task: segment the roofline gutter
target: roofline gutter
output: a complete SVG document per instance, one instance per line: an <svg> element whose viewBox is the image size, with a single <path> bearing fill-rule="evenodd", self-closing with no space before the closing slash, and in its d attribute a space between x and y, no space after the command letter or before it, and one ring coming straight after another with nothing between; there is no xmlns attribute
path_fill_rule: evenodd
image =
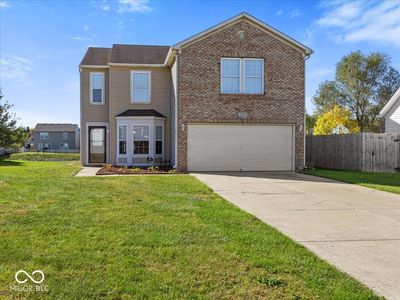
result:
<svg viewBox="0 0 400 300"><path fill-rule="evenodd" d="M107 65L79 65L80 68L94 68L98 69L109 68L109 66Z"/></svg>
<svg viewBox="0 0 400 300"><path fill-rule="evenodd" d="M397 101L400 99L400 87L399 87L386 104L379 113L377 117L380 118L384 118L396 102Z"/></svg>

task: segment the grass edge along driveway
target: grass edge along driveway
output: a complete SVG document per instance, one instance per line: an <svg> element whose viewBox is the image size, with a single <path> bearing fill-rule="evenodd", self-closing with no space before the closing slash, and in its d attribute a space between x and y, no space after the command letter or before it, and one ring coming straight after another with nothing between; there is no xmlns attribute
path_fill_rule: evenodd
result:
<svg viewBox="0 0 400 300"><path fill-rule="evenodd" d="M79 170L79 162L34 162L5 160L0 163L0 263L2 271L0 275L0 295L6 298L77 299L97 298L120 299L339 299L377 299L373 292L351 277L339 271L281 233L226 201L190 175L76 178L72 176ZM31 272L40 268L44 273L49 292L17 292L9 289L15 284L14 275L20 268Z"/></svg>
<svg viewBox="0 0 400 300"><path fill-rule="evenodd" d="M400 194L400 173L378 173L355 171L336 170L328 169L317 169L308 169L304 172L305 174L317 176L335 180L358 185L378 190Z"/></svg>

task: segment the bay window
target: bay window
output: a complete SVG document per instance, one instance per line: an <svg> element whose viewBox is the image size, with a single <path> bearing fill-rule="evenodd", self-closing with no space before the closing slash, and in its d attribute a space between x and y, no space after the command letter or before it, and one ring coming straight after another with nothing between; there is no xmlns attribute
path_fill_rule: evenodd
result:
<svg viewBox="0 0 400 300"><path fill-rule="evenodd" d="M145 125L134 125L133 128L133 154L137 154L148 155L149 153L149 126Z"/></svg>
<svg viewBox="0 0 400 300"><path fill-rule="evenodd" d="M125 125L121 125L118 130L119 144L119 154L126 155L127 151L127 126Z"/></svg>
<svg viewBox="0 0 400 300"><path fill-rule="evenodd" d="M163 153L163 126L155 126L155 154L158 155L162 155Z"/></svg>
<svg viewBox="0 0 400 300"><path fill-rule="evenodd" d="M221 93L242 94L264 94L264 59L248 58L221 58Z"/></svg>

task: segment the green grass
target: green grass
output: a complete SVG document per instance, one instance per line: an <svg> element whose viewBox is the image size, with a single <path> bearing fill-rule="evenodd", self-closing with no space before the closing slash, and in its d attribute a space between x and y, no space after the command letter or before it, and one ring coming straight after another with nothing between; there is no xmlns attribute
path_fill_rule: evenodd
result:
<svg viewBox="0 0 400 300"><path fill-rule="evenodd" d="M356 171L347 171L324 169L310 169L304 172L308 174L322 177L336 180L359 185L371 188L388 192L396 193L400 194L400 173L376 173Z"/></svg>
<svg viewBox="0 0 400 300"><path fill-rule="evenodd" d="M306 249L257 219L233 206L190 175L117 177L72 177L79 169L78 162L44 162L10 161L0 161L0 297L9 298L76 299L322 299L378 299L373 293L355 280L318 258ZM49 292L14 292L9 287L15 285L14 274L21 269L31 272L38 269L43 271L46 277L43 283L49 287Z"/></svg>
<svg viewBox="0 0 400 300"><path fill-rule="evenodd" d="M73 161L81 159L79 153L59 153L27 152L22 152L20 153L16 153L9 155L9 159L15 160L36 161Z"/></svg>

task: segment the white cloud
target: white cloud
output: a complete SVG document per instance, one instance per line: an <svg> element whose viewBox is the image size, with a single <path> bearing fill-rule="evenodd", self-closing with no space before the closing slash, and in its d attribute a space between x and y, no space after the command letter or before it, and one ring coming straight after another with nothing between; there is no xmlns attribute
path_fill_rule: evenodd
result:
<svg viewBox="0 0 400 300"><path fill-rule="evenodd" d="M122 21L119 21L117 24L117 29L124 29L124 25Z"/></svg>
<svg viewBox="0 0 400 300"><path fill-rule="evenodd" d="M84 30L87 31L91 28L88 26L84 26Z"/></svg>
<svg viewBox="0 0 400 300"><path fill-rule="evenodd" d="M277 16L281 16L285 13L281 10L278 10L276 13Z"/></svg>
<svg viewBox="0 0 400 300"><path fill-rule="evenodd" d="M18 56L7 56L0 58L0 77L5 78L11 79L20 82L27 82L31 80L32 66L31 61L25 58Z"/></svg>
<svg viewBox="0 0 400 300"><path fill-rule="evenodd" d="M119 5L118 12L122 13L127 12L148 12L152 10L152 7L149 6L149 0L118 0Z"/></svg>
<svg viewBox="0 0 400 300"><path fill-rule="evenodd" d="M102 10L108 12L110 10L110 6L107 4L102 4L100 7Z"/></svg>
<svg viewBox="0 0 400 300"><path fill-rule="evenodd" d="M368 1L336 2L321 6L324 10L323 16L316 21L319 27L331 30L330 34L336 42L375 42L400 46L400 1L396 0L388 1Z"/></svg>
<svg viewBox="0 0 400 300"><path fill-rule="evenodd" d="M292 10L288 12L288 16L291 18L295 18L300 16L303 14L299 11L301 10L295 9Z"/></svg>
<svg viewBox="0 0 400 300"><path fill-rule="evenodd" d="M0 1L0 9L4 9L10 7L10 6L7 1Z"/></svg>

